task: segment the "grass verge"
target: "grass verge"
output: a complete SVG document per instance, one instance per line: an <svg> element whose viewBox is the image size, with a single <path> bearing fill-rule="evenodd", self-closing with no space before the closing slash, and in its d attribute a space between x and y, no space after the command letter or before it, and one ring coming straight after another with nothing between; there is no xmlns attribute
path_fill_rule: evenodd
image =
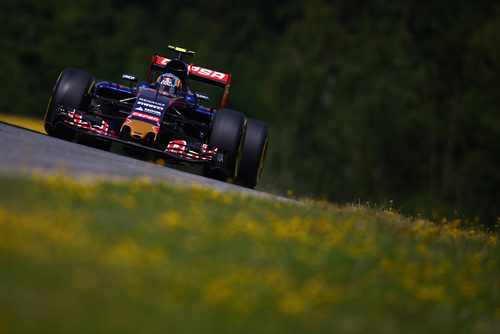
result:
<svg viewBox="0 0 500 334"><path fill-rule="evenodd" d="M221 193L196 186L180 189L146 179L138 179L131 182L104 182L77 183L61 176L14 178L0 176L0 332L99 332L252 333L357 332L451 333L462 332L495 333L500 327L500 254L497 235L459 228L459 222L446 222L436 225L424 220L414 220L400 216L389 210L376 210L358 206L339 207L325 203L291 204Z"/></svg>

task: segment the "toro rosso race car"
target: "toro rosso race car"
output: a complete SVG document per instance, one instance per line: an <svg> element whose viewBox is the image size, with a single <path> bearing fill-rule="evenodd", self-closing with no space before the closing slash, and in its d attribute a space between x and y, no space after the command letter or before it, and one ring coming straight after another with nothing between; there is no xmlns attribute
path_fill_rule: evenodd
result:
<svg viewBox="0 0 500 334"><path fill-rule="evenodd" d="M169 59L153 53L145 82L137 82L137 76L125 74L121 78L130 82L129 87L109 81L96 80L93 75L74 68L67 68L61 72L49 101L45 117L45 131L52 136L109 150L112 142L122 144L126 152L145 152L157 159L163 159L168 163L203 165L203 175L251 188L255 187L261 176L268 144L269 128L266 123L245 117L241 112L225 108L231 82L231 74L219 72L186 63L182 56L193 56L194 52L168 45L168 49L176 53L177 58ZM203 106L211 99L207 94L191 91L190 84L194 82L219 87L223 90L219 108Z"/></svg>

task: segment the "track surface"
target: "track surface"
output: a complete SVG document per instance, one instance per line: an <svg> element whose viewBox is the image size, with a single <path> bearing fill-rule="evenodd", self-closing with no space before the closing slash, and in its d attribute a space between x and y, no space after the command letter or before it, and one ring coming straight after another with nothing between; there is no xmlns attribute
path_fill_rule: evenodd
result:
<svg viewBox="0 0 500 334"><path fill-rule="evenodd" d="M210 187L217 191L239 193L257 197L266 197L289 202L289 199L206 178L202 176L181 171L113 153L103 151L75 143L69 142L0 122L0 174L30 174L36 171L47 173L61 172L72 176L78 179L88 178L90 176L108 179L122 178L129 179L140 177L147 177L168 182L174 186L197 184Z"/></svg>

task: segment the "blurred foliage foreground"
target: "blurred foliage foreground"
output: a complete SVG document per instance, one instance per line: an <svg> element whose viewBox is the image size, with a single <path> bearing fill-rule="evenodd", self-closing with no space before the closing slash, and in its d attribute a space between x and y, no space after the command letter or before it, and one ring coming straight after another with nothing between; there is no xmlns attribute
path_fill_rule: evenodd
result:
<svg viewBox="0 0 500 334"><path fill-rule="evenodd" d="M443 221L439 224L400 217L390 206L376 210L360 206L338 207L323 203L287 203L225 194L199 187L175 188L147 179L108 182L91 180L77 183L56 174L48 177L0 178L0 332L133 333L309 333L314 332L337 333L497 333L500 328L500 252L497 234L487 234L457 221Z"/></svg>
<svg viewBox="0 0 500 334"><path fill-rule="evenodd" d="M366 201L380 203L393 199L410 215L436 213L448 217L479 217L482 223L493 225L500 216L500 112L500 80L500 1L463 1L354 1L292 0L285 3L265 0L235 3L231 1L103 1L95 0L67 1L1 0L0 5L1 36L0 43L1 112L42 117L53 85L64 67L80 68L102 79L118 81L122 73L133 73L144 79L151 53L167 54L166 45L173 44L195 50L194 64L234 75L228 106L270 124L271 140L262 186L277 193L292 190L297 194L340 202Z"/></svg>

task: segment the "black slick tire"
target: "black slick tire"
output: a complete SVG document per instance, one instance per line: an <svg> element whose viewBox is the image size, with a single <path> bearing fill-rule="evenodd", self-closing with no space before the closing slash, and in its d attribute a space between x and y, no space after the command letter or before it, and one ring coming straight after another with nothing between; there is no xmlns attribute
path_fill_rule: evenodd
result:
<svg viewBox="0 0 500 334"><path fill-rule="evenodd" d="M55 119L55 112L56 106L60 105L65 107L74 108L80 110L87 110L88 104L88 94L94 81L94 77L89 73L73 68L67 68L62 71L56 83L47 107L44 124L44 128L48 135L68 140L73 140L75 136L75 133L65 126L61 124L57 124Z"/></svg>
<svg viewBox="0 0 500 334"><path fill-rule="evenodd" d="M217 148L225 153L224 160L223 169L211 168L208 166L204 166L203 174L204 176L228 182L234 182L235 178L237 177L242 148L246 131L246 125L247 121L245 116L240 112L229 109L219 109L215 114L212 120L211 131L208 140L209 145Z"/></svg>
<svg viewBox="0 0 500 334"><path fill-rule="evenodd" d="M258 183L260 179L264 165L269 139L269 128L266 123L252 119L248 119L247 125L247 129L242 152L239 171L237 179L237 183L245 187L253 189Z"/></svg>

